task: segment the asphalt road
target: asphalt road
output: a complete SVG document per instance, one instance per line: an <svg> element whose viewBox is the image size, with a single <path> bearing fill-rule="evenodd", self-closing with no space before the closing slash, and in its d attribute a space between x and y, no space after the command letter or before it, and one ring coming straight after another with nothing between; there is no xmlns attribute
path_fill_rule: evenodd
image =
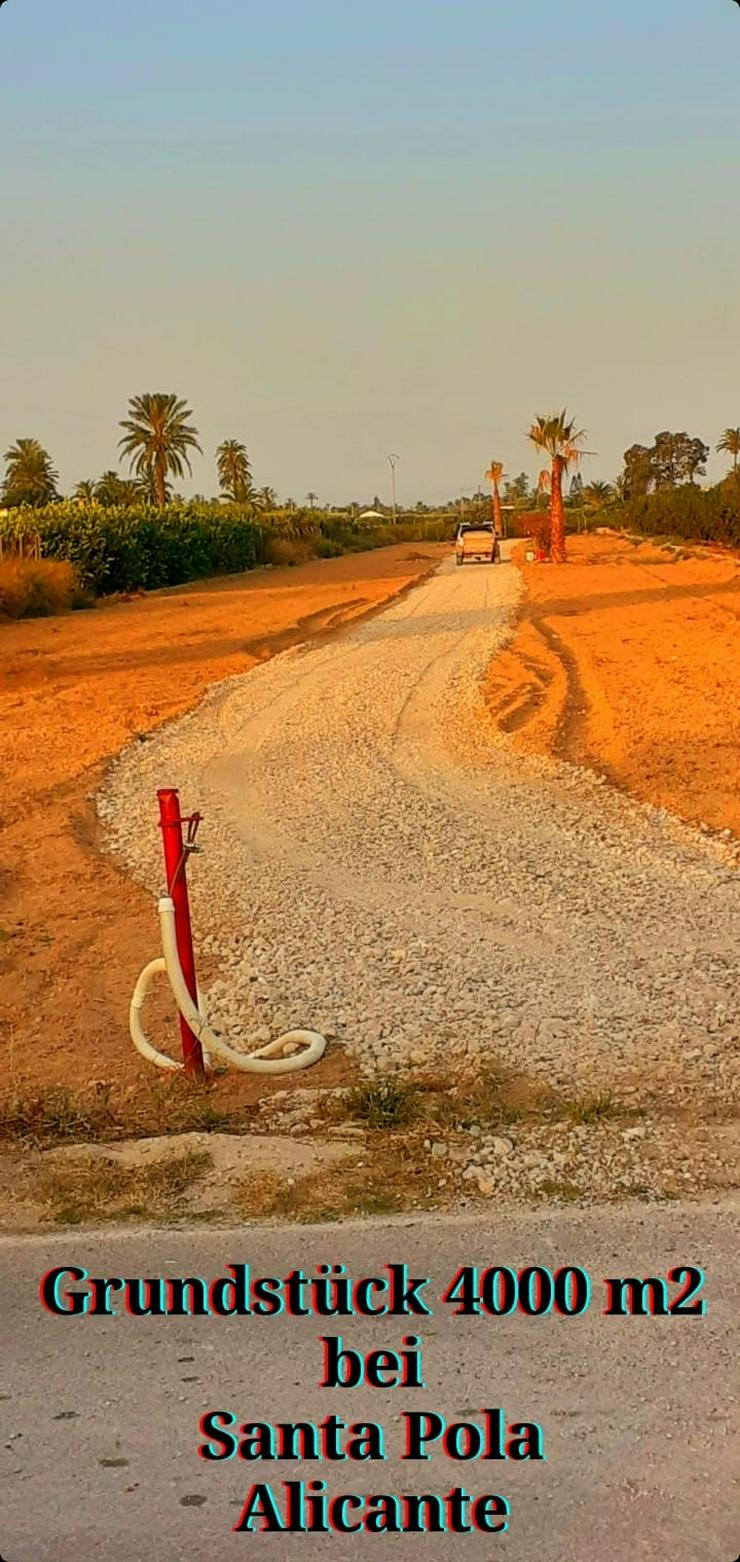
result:
<svg viewBox="0 0 740 1562"><path fill-rule="evenodd" d="M282 1480L325 1478L331 1492L467 1492L503 1494L511 1504L510 1529L503 1535L396 1536L391 1554L401 1562L503 1555L510 1562L637 1562L734 1562L740 1551L732 1294L737 1291L738 1210L725 1207L527 1213L500 1219L318 1228L115 1232L7 1240L0 1244L2 1481L0 1553L5 1562L203 1562L249 1556L310 1559L378 1556L384 1552L381 1536L252 1535L232 1532L252 1483L271 1480L279 1506ZM77 1264L94 1276L218 1275L229 1262L250 1262L253 1274L283 1276L293 1268L340 1260L355 1277L379 1273L388 1261L407 1262L414 1275L431 1276L432 1318L336 1321L295 1317L217 1319L57 1318L38 1303L39 1276L51 1266ZM196 1454L202 1413L230 1408L238 1421L320 1419L329 1414L384 1423L388 1434L386 1463L204 1463ZM582 1318L456 1318L438 1299L460 1264L582 1265L593 1279L592 1306ZM439 1411L448 1420L476 1420L487 1407L502 1407L507 1422L540 1422L547 1462L454 1462L438 1452L427 1465L398 1461L401 1410ZM337 1333L360 1350L394 1348L419 1324L427 1390L319 1390L322 1333ZM705 1269L706 1317L603 1317L604 1276L663 1275L681 1263Z"/></svg>

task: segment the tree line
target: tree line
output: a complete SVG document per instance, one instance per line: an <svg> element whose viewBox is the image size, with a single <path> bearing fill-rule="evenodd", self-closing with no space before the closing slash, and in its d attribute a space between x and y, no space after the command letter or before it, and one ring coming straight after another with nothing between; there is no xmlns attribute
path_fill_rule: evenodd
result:
<svg viewBox="0 0 740 1562"><path fill-rule="evenodd" d="M651 446L635 444L624 453L624 469L614 484L596 480L584 486L578 467L585 453L586 434L566 410L536 417L527 435L538 455L548 458L533 486L525 472L505 482L504 462L492 458L485 476L490 484L495 525L502 531L502 507L549 509L549 552L555 563L565 560L565 508L568 503L596 512L614 505L670 492L705 476L710 447L701 439L684 433L659 432ZM173 482L192 472L191 455L202 450L187 402L172 393L144 393L129 399L128 414L121 422L120 459L128 464L128 477L111 468L98 478L79 481L72 496L84 503L106 507L147 504L163 508L173 497ZM18 439L5 454L6 470L0 493L0 505L6 508L46 506L60 500L59 477L50 455L36 438ZM215 449L220 495L225 500L268 512L279 503L274 488L254 486L251 462L244 442L228 437ZM732 457L732 477L737 481L740 456L740 428L727 428L715 448ZM305 501L312 510L319 503L318 494L309 490ZM283 505L290 512L298 508L290 498ZM347 508L356 514L360 505L355 501ZM464 501L453 500L446 507L452 509ZM416 513L429 511L420 501ZM377 495L373 507L382 509ZM572 473L568 494L565 483Z"/></svg>

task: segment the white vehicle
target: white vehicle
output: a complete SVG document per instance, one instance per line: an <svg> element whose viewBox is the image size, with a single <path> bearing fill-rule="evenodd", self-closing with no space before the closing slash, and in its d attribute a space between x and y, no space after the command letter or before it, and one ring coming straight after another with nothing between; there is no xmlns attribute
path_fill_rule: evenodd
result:
<svg viewBox="0 0 740 1562"><path fill-rule="evenodd" d="M458 528L455 541L456 564L459 566L471 560L476 562L493 563L500 562L500 552L499 539L492 523L462 523Z"/></svg>

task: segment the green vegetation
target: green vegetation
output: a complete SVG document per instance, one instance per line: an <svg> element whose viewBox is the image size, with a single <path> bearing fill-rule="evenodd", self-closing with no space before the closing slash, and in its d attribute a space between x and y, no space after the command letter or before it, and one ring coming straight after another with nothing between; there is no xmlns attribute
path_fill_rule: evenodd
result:
<svg viewBox="0 0 740 1562"><path fill-rule="evenodd" d="M233 437L222 442L216 450L216 462L221 492L227 498L236 503L245 503L252 493L252 479L251 466L245 445Z"/></svg>
<svg viewBox="0 0 740 1562"><path fill-rule="evenodd" d="M419 1088L393 1076L389 1076L358 1087L350 1094L347 1105L350 1116L375 1130L392 1130L408 1125L419 1115Z"/></svg>
<svg viewBox="0 0 740 1562"><path fill-rule="evenodd" d="M190 451L202 451L197 439L197 431L188 421L192 415L185 402L171 393L144 393L131 399L129 403L129 417L120 423L125 433L118 444L138 477L149 486L151 500L162 508L169 497L167 479L170 475L182 478L186 469L191 472Z"/></svg>
<svg viewBox="0 0 740 1562"><path fill-rule="evenodd" d="M377 494L370 503L375 517L363 522L361 501L353 500L345 507L319 508L319 496L310 489L303 508L290 498L281 506L270 484L256 489L246 445L236 438L225 439L215 451L220 497L184 499L172 491L172 481L191 471L190 455L201 449L189 406L173 393L144 393L131 399L119 443L134 475L123 478L114 468L78 482L72 499L61 500L53 459L36 439L18 439L6 453L6 471L0 494L0 563L10 555L11 569L5 571L0 613L56 612L68 605L85 605L85 597L175 586L196 579L246 571L265 564L291 564L399 543L449 541L460 521L490 521L491 506L481 489L434 509L420 501L393 521ZM534 448L549 458L533 488L526 472L505 483L503 461L492 460L485 475L491 484L495 522L502 535L534 538L539 551L564 562L566 533L606 523L632 533L737 546L740 542L740 428L726 428L716 448L732 457L732 472L714 488L699 488L697 478L705 475L709 448L702 439L683 433L659 432L651 446L633 445L624 455L624 469L613 485L597 478L586 485L576 471L565 497L564 478L581 461L585 436L565 410L536 418L528 433ZM12 564L14 555L63 562L73 566L76 584L46 570Z"/></svg>
<svg viewBox="0 0 740 1562"><path fill-rule="evenodd" d="M31 507L43 506L52 503L58 496L58 475L48 454L38 440L31 438L19 438L5 454L6 473L0 496L1 505L9 507L21 505Z"/></svg>

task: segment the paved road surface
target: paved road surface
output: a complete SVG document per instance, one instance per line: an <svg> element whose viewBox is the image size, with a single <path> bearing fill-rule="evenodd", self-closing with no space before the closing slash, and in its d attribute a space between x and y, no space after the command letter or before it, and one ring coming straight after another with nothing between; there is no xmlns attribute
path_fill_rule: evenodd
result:
<svg viewBox="0 0 740 1562"><path fill-rule="evenodd" d="M338 1413L385 1420L388 1429L401 1408L438 1409L449 1418L469 1418L483 1407L504 1407L508 1419L542 1422L547 1464L399 1464L393 1435L386 1465L304 1465L305 1478L326 1477L332 1491L446 1491L460 1483L473 1493L501 1492L512 1501L511 1531L503 1537L396 1537L390 1554L400 1562L502 1556L510 1562L734 1562L740 1550L731 1299L738 1221L728 1209L671 1209L533 1214L469 1224L433 1220L387 1227L132 1233L7 1240L0 1247L3 1340L0 1408L3 1430L0 1554L8 1562L197 1562L252 1556L311 1559L385 1556L381 1538L235 1536L230 1532L252 1481L300 1478L297 1465L206 1464L196 1457L198 1418L208 1409L231 1408L239 1419L287 1420ZM583 1319L458 1320L441 1307L423 1330L427 1392L318 1392L320 1322L312 1319L206 1320L55 1319L37 1302L38 1275L52 1264L81 1263L91 1275L218 1274L227 1261L250 1261L255 1273L283 1275L293 1267L342 1259L354 1274L374 1274L387 1260L407 1260L414 1273L433 1276L433 1297L462 1262L587 1266L594 1281L594 1309ZM685 1261L706 1270L706 1319L605 1319L600 1314L603 1276L660 1274ZM354 1321L336 1326L347 1342L368 1350L400 1342L403 1323Z"/></svg>

